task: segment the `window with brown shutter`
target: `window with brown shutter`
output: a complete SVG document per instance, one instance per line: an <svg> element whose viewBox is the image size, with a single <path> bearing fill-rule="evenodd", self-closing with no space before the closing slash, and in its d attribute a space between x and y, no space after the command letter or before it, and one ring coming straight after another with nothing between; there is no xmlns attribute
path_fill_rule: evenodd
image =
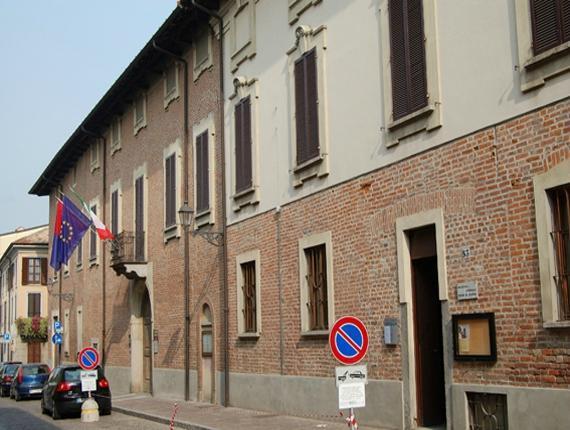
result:
<svg viewBox="0 0 570 430"><path fill-rule="evenodd" d="M145 243L144 220L144 177L140 176L135 181L135 259L138 261L144 261L145 255Z"/></svg>
<svg viewBox="0 0 570 430"><path fill-rule="evenodd" d="M23 258L22 261L22 285L28 285L29 283L28 277L29 267L29 258Z"/></svg>
<svg viewBox="0 0 570 430"><path fill-rule="evenodd" d="M537 55L570 40L570 1L566 0L530 0L531 17L532 35L533 43L532 43L534 55Z"/></svg>
<svg viewBox="0 0 570 430"><path fill-rule="evenodd" d="M47 285L47 275L48 271L47 264L47 258L41 258L41 285Z"/></svg>
<svg viewBox="0 0 570 430"><path fill-rule="evenodd" d="M175 154L171 154L165 161L165 227L171 227L176 225L176 175Z"/></svg>
<svg viewBox="0 0 570 430"><path fill-rule="evenodd" d="M256 284L255 261L251 261L246 263L241 264L243 283L242 289L243 295L243 308L244 328L244 332L249 333L254 333L257 331L256 316Z"/></svg>
<svg viewBox="0 0 570 430"><path fill-rule="evenodd" d="M559 316L560 320L570 320L570 185L566 185L561 187L549 190L548 194L551 202L553 222L552 223L553 230L551 233L554 247L555 263L555 272L554 279L556 286L558 298Z"/></svg>
<svg viewBox="0 0 570 430"><path fill-rule="evenodd" d="M425 42L422 0L390 0L389 6L390 38L390 53L392 88L393 121L397 120L427 106L427 88Z"/></svg>
<svg viewBox="0 0 570 430"><path fill-rule="evenodd" d="M97 257L97 234L95 228L92 226L90 229L90 244L89 249L90 247L89 260L91 261L95 260ZM97 210L97 209L96 205L92 205L94 206L91 206L91 210L95 215Z"/></svg>
<svg viewBox="0 0 570 430"><path fill-rule="evenodd" d="M313 49L303 54L295 63L294 71L295 77L295 111L296 133L296 160L298 166L316 157L320 154L318 123L318 102L316 50L314 47Z"/></svg>
<svg viewBox="0 0 570 430"><path fill-rule="evenodd" d="M22 285L35 284L42 284L42 258L22 258Z"/></svg>
<svg viewBox="0 0 570 430"><path fill-rule="evenodd" d="M235 107L235 124L236 146L235 150L236 166L236 192L248 190L252 187L252 147L251 124L251 101L249 95L238 102Z"/></svg>
<svg viewBox="0 0 570 430"><path fill-rule="evenodd" d="M28 296L28 317L40 316L41 314L41 294L39 293L29 293Z"/></svg>
<svg viewBox="0 0 570 430"><path fill-rule="evenodd" d="M119 206L119 194L118 190L114 190L111 195L111 230L112 234L116 237L118 233L119 209L118 204Z"/></svg>
<svg viewBox="0 0 570 430"><path fill-rule="evenodd" d="M328 303L327 280L326 255L326 245L322 244L314 247L304 249L307 266L307 272L306 276L308 289L309 327L310 330L327 330L329 325L328 316Z"/></svg>
<svg viewBox="0 0 570 430"><path fill-rule="evenodd" d="M207 130L196 137L196 212L199 214L208 210L210 206L209 197L209 171L208 148L208 132Z"/></svg>
<svg viewBox="0 0 570 430"><path fill-rule="evenodd" d="M77 253L76 258L77 256L76 266L78 267L82 266L82 260L83 242L82 244L83 238L81 238L78 243L77 248Z"/></svg>

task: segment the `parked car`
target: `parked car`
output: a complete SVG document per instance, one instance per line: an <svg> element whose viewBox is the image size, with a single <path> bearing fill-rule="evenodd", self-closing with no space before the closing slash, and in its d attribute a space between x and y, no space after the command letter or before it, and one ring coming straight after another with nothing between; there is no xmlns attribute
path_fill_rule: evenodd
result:
<svg viewBox="0 0 570 430"><path fill-rule="evenodd" d="M81 413L81 407L83 403L88 397L88 392L83 392L81 385L81 369L78 365L68 364L55 367L51 372L43 390L41 404L42 413L47 414L51 413L52 419L58 419L66 415L77 415ZM109 383L103 374L102 368L97 367L97 376L96 391L91 392L91 395L98 404L100 415L107 415L111 414L111 393Z"/></svg>
<svg viewBox="0 0 570 430"><path fill-rule="evenodd" d="M4 397L9 395L11 386L13 379L14 375L17 371L18 367L21 363L20 361L14 361L12 362L7 362L3 363L2 370L0 374L0 397Z"/></svg>
<svg viewBox="0 0 570 430"><path fill-rule="evenodd" d="M41 397L43 387L48 378L50 371L49 367L45 364L37 363L33 363L29 364L22 364L18 367L15 375L13 378L10 393L10 398L14 398L17 402L24 398Z"/></svg>

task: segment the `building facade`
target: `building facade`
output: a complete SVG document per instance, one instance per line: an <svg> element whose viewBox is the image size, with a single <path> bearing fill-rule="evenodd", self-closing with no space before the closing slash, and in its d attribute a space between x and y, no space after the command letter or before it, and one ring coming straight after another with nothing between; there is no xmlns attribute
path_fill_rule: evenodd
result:
<svg viewBox="0 0 570 430"><path fill-rule="evenodd" d="M5 249L0 259L0 325L3 338L0 347L0 361L20 361L25 363L46 362L48 358L48 286L47 256L48 252L48 226L24 230L11 234L3 235L5 240L9 236L15 235Z"/></svg>
<svg viewBox="0 0 570 430"><path fill-rule="evenodd" d="M31 191L39 195L51 194L52 216L55 193L74 187L119 235L113 245L85 236L81 255L61 281L64 290L74 294L69 310L70 356L83 344L96 344L103 350L107 373L119 390L183 396L185 318L189 323L190 398L280 413L328 417L338 415L334 360L327 339L337 317L354 314L369 328L367 407L356 411L360 423L396 429L421 427L480 428L490 419L501 429L563 429L570 418L565 406L570 399L569 215L570 211L570 52L564 1L523 0L485 5L455 1L323 0L234 0L220 2L216 10L223 23L197 9L196 2L183 1L54 159ZM187 239L190 264L185 266L184 232L176 213L185 200L194 211L193 236ZM172 48L188 62L188 111L177 85L185 79L179 68L169 69ZM189 270L190 302L184 306L185 267ZM192 47L176 44L183 33ZM88 316L74 319L79 306ZM207 232L217 248L202 240Z"/></svg>

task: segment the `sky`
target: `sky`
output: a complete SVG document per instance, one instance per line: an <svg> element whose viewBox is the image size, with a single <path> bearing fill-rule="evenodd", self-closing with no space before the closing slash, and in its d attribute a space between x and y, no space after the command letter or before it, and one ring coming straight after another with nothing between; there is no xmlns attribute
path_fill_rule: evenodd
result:
<svg viewBox="0 0 570 430"><path fill-rule="evenodd" d="M48 197L31 196L28 192L55 154L169 15L176 6L176 0L0 0L0 234L12 231L18 227L32 227L48 223Z"/></svg>

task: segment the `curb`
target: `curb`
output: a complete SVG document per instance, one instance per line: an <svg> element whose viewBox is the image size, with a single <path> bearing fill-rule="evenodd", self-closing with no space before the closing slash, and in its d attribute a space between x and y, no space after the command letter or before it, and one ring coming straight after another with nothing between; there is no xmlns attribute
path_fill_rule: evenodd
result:
<svg viewBox="0 0 570 430"><path fill-rule="evenodd" d="M163 424L170 425L170 419L162 416L156 415L149 413L142 412L120 406L112 405L112 411L139 418ZM174 419L174 427L190 430L217 430L217 429L203 425L189 422L185 421L181 421Z"/></svg>

